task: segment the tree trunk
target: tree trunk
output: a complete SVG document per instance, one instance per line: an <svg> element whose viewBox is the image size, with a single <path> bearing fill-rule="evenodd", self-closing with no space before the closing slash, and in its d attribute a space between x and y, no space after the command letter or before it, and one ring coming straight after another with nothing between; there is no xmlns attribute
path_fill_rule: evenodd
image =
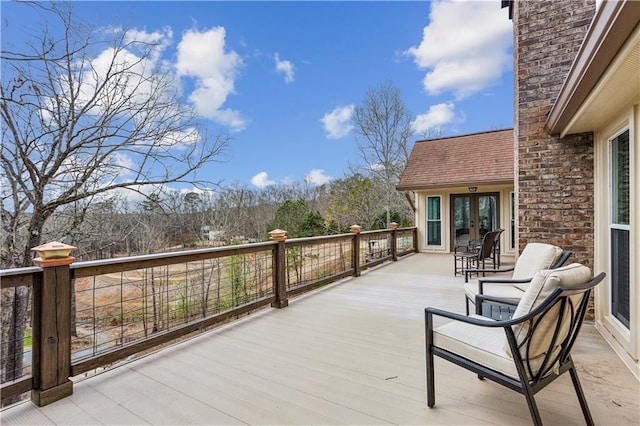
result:
<svg viewBox="0 0 640 426"><path fill-rule="evenodd" d="M29 298L30 292L28 287L23 286L2 290L2 362L1 371L2 383L14 380L21 377L23 368L24 339L28 316Z"/></svg>
<svg viewBox="0 0 640 426"><path fill-rule="evenodd" d="M2 321L1 352L1 383L17 379L23 376L24 339L29 317L30 299L32 292L30 287L23 286L2 290L2 312L1 317ZM42 228L46 217L40 210L34 209L29 228L29 245L25 247L22 256L16 261L18 267L31 265L31 248L40 245ZM10 404L15 401L6 401Z"/></svg>

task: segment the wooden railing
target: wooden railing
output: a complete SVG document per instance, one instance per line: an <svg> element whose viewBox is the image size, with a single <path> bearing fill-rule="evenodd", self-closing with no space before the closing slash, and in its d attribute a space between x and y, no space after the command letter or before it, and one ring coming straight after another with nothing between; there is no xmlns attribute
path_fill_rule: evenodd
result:
<svg viewBox="0 0 640 426"><path fill-rule="evenodd" d="M0 271L1 290L31 294L30 308L23 324L12 324L13 330L3 324L2 345L21 345L21 350L14 351L14 359L2 358L3 371L14 371L9 381L3 378L1 393L3 403L30 391L33 403L42 406L72 394L73 385L69 378L114 366L119 362L265 307L287 307L289 298L349 276L358 276L366 269L417 251L416 228L395 229L286 240L76 263L62 266L21 268ZM31 349L23 336L12 341L10 336L23 335L14 331L20 327L31 331Z"/></svg>

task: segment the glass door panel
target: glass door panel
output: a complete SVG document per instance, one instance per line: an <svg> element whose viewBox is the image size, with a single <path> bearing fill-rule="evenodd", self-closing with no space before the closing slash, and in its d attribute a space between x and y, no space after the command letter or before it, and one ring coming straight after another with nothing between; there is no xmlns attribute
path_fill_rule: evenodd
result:
<svg viewBox="0 0 640 426"><path fill-rule="evenodd" d="M469 241L480 240L485 233L498 228L499 220L498 214L499 194L485 193L483 194L458 194L452 195L452 239L454 246L467 246Z"/></svg>
<svg viewBox="0 0 640 426"><path fill-rule="evenodd" d="M478 209L478 238L482 238L484 234L497 228L498 221L497 214L497 195L487 195L479 194L477 203Z"/></svg>
<svg viewBox="0 0 640 426"><path fill-rule="evenodd" d="M453 199L453 225L454 223L453 236L454 246L461 246L466 247L471 239L471 228L472 224L471 217L471 197L469 196L456 195Z"/></svg>

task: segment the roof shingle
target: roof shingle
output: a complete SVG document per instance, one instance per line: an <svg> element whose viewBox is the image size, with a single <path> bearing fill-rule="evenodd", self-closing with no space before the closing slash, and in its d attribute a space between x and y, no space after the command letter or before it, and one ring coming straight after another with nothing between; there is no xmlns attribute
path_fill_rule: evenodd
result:
<svg viewBox="0 0 640 426"><path fill-rule="evenodd" d="M415 190L457 186L510 183L514 183L514 137L513 128L479 133L421 141L415 143L396 190Z"/></svg>

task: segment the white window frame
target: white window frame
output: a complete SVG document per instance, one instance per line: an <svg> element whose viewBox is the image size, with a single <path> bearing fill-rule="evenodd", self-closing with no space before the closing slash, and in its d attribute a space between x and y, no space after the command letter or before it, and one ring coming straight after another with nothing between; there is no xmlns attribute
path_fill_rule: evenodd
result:
<svg viewBox="0 0 640 426"><path fill-rule="evenodd" d="M612 250L611 241L611 231L615 229L618 230L625 230L631 233L631 225L614 223L613 219L614 187L613 189L614 180L612 175L613 169L613 160L612 146L613 140L617 138L625 132L629 132L629 137L631 137L631 129L628 125L615 132L612 136L607 139L607 154L608 158L607 167L608 205L607 251L607 256L608 270L610 274L613 267L611 254ZM607 291L607 306L606 310L609 321L612 321L623 333L626 340L630 338L630 328L621 322L612 312L612 289L609 284ZM630 309L633 309L632 305L634 301L630 300ZM633 142L630 139L630 144ZM631 216L629 220L631 223Z"/></svg>
<svg viewBox="0 0 640 426"><path fill-rule="evenodd" d="M439 247L443 247L444 242L443 223L443 197L440 195L427 195L425 199L425 246L429 248ZM440 244L429 244L429 226L430 222L440 222ZM440 212L440 218L436 220L429 220L429 198L436 198L439 200Z"/></svg>

